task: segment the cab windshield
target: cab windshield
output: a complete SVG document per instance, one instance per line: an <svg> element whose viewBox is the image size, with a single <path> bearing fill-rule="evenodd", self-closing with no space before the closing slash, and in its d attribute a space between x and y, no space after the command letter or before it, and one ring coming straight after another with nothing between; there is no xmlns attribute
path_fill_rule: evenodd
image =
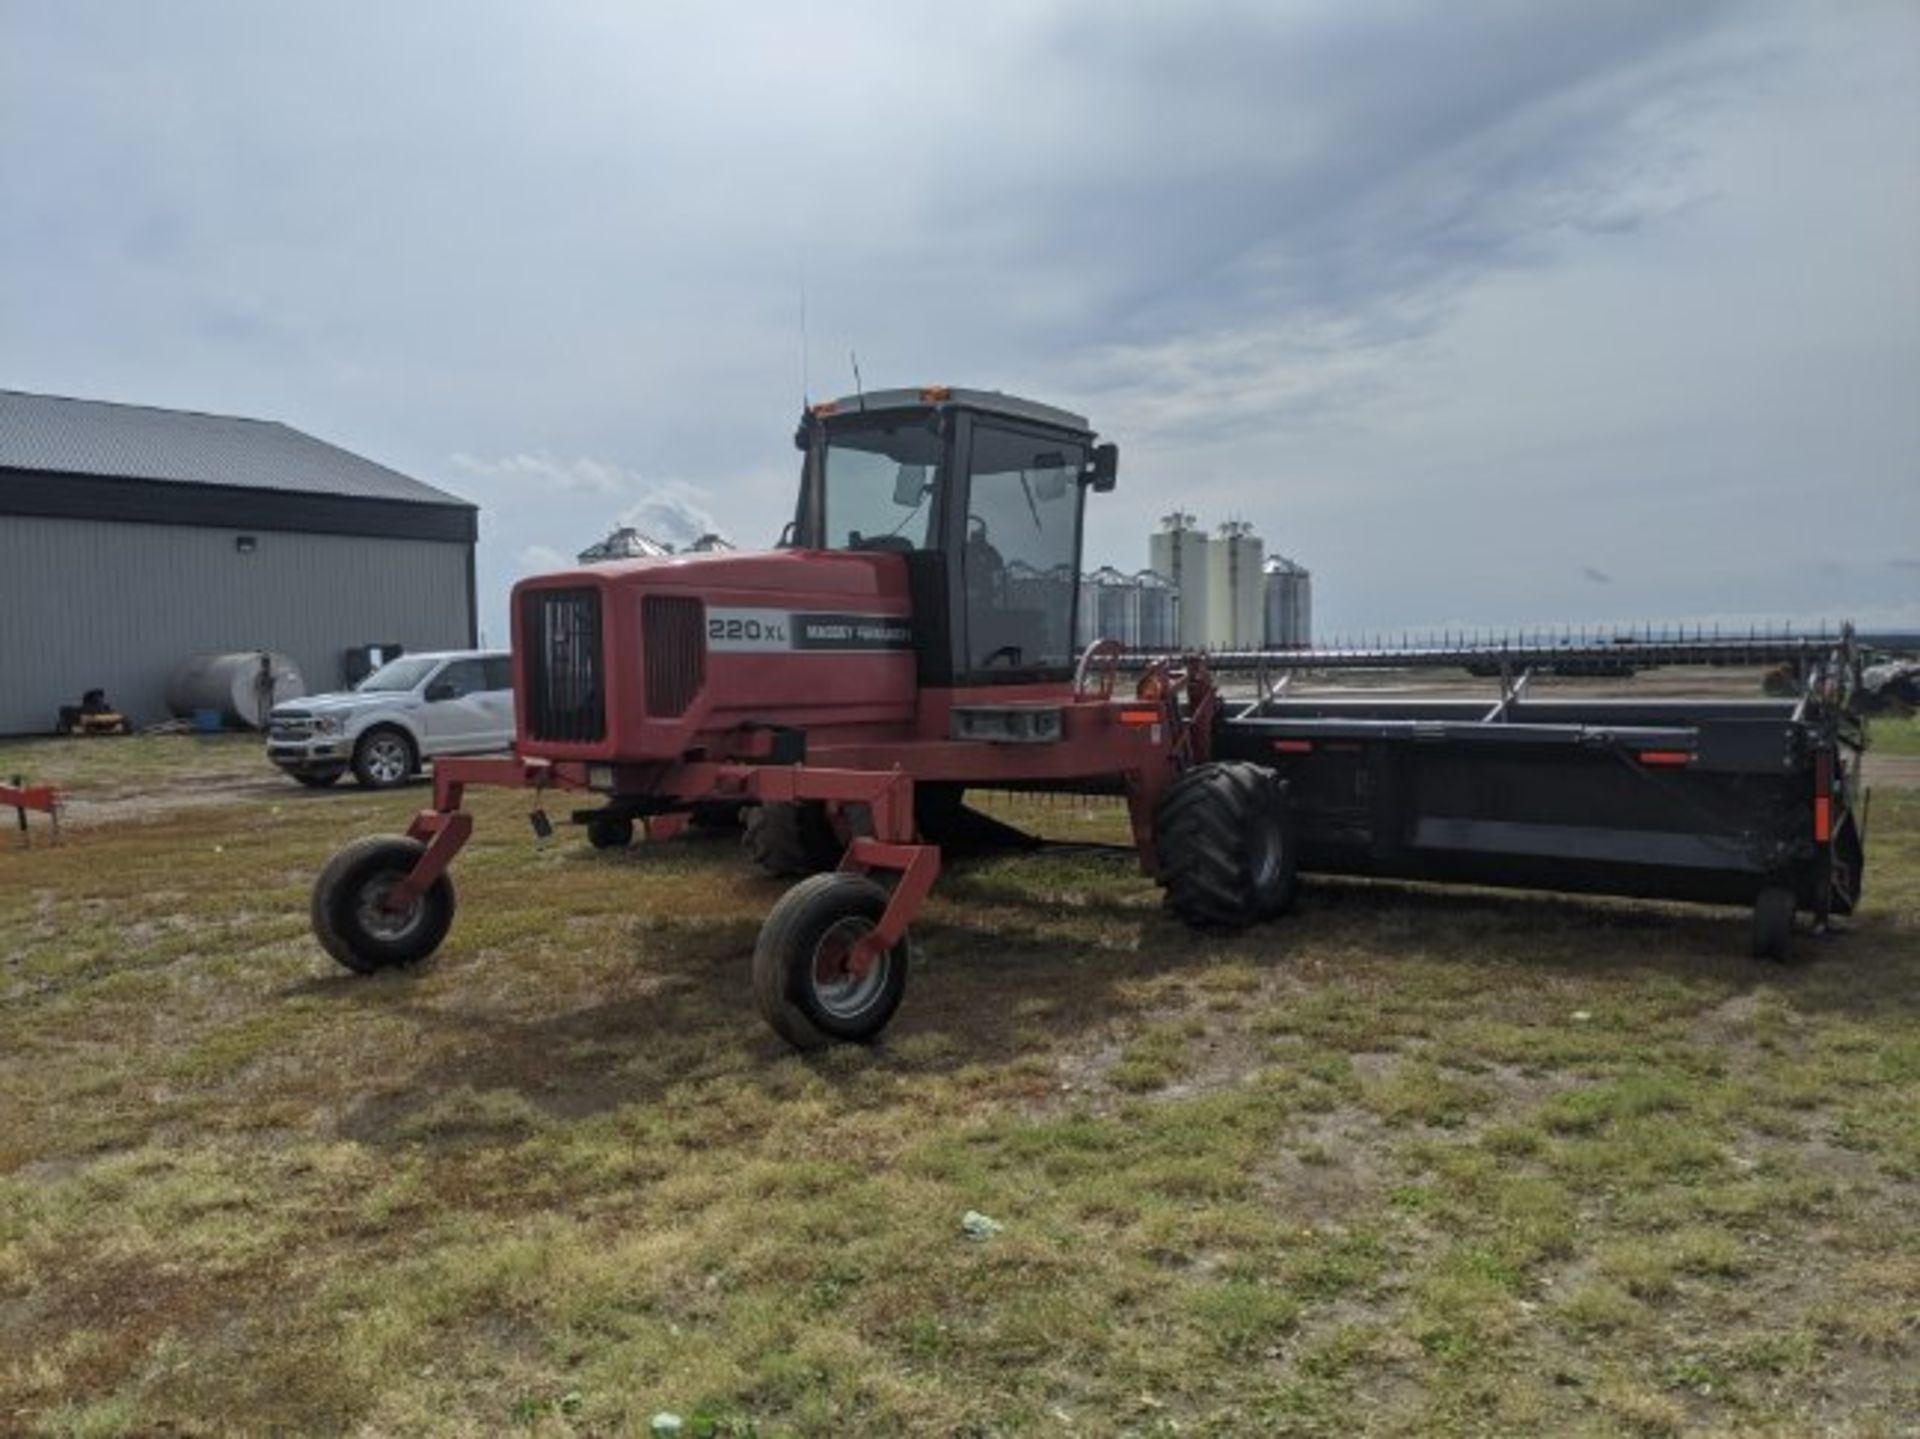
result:
<svg viewBox="0 0 1920 1439"><path fill-rule="evenodd" d="M377 669L361 681L355 688L362 692L396 692L413 690L440 661L427 657L400 657Z"/></svg>
<svg viewBox="0 0 1920 1439"><path fill-rule="evenodd" d="M831 549L911 551L930 547L941 442L930 417L924 413L903 417L842 421L829 428L824 454L823 510L820 529L820 545Z"/></svg>

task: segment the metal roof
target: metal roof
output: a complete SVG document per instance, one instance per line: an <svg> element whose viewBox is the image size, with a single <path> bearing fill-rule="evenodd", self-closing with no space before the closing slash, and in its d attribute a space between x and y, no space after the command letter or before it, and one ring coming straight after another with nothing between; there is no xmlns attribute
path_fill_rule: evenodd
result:
<svg viewBox="0 0 1920 1439"><path fill-rule="evenodd" d="M900 388L870 391L843 396L829 403L830 413L840 416L874 410L923 407L933 403L973 408L1011 418L1028 420L1091 433L1091 426L1086 417L1057 407L999 392L938 385L925 390ZM940 393L941 398L929 398Z"/></svg>
<svg viewBox="0 0 1920 1439"><path fill-rule="evenodd" d="M0 469L198 484L472 508L465 500L276 422L4 390L0 390Z"/></svg>

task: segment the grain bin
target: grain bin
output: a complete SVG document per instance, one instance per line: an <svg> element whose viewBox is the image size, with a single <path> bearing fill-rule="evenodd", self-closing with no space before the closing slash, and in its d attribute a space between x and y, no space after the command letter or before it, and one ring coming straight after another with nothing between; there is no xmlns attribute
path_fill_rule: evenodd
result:
<svg viewBox="0 0 1920 1439"><path fill-rule="evenodd" d="M1139 636L1139 590L1134 580L1111 566L1103 566L1090 576L1096 611L1095 628L1097 638L1112 639L1130 649L1137 647Z"/></svg>
<svg viewBox="0 0 1920 1439"><path fill-rule="evenodd" d="M173 673L166 687L166 704L173 715L188 719L205 710L220 714L222 724L261 728L275 703L302 697L307 693L301 673L290 658L280 653L249 651L193 657Z"/></svg>
<svg viewBox="0 0 1920 1439"><path fill-rule="evenodd" d="M1149 651L1177 649L1179 645L1179 590L1170 579L1153 569L1144 569L1133 577L1138 596L1139 616L1138 648Z"/></svg>
<svg viewBox="0 0 1920 1439"><path fill-rule="evenodd" d="M1311 574L1305 567L1283 556L1275 556L1266 563L1264 578L1264 626L1266 647L1285 649L1309 648L1312 643L1311 616Z"/></svg>

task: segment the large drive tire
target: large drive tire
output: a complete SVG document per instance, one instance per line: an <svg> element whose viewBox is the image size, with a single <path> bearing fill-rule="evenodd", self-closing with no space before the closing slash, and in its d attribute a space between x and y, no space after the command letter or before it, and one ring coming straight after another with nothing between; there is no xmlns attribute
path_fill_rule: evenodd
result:
<svg viewBox="0 0 1920 1439"><path fill-rule="evenodd" d="M316 879L311 902L311 921L316 938L329 955L346 967L364 975L415 963L434 953L454 920L455 896L451 878L443 873L427 891L402 912L384 911L379 900L410 870L424 852L424 845L412 838L379 836L353 841L335 854Z"/></svg>
<svg viewBox="0 0 1920 1439"><path fill-rule="evenodd" d="M771 1027L798 1050L813 1050L834 1042L868 1043L878 1037L900 1005L906 982L910 948L904 938L857 978L849 973L845 965L851 943L874 928L890 899L887 890L866 875L839 872L812 876L791 887L770 911L757 938L751 979L758 1008Z"/></svg>
<svg viewBox="0 0 1920 1439"><path fill-rule="evenodd" d="M291 771L292 777L303 787L317 789L331 787L341 779L344 773L344 768L323 770Z"/></svg>
<svg viewBox="0 0 1920 1439"><path fill-rule="evenodd" d="M846 847L835 833L822 804L815 802L797 803L764 803L746 814L743 844L751 857L768 874L784 877L811 875L836 868Z"/></svg>
<svg viewBox="0 0 1920 1439"><path fill-rule="evenodd" d="M1796 896L1792 889L1784 886L1773 886L1762 890L1756 898L1752 914L1751 935L1751 948L1754 958L1784 963L1791 959Z"/></svg>
<svg viewBox="0 0 1920 1439"><path fill-rule="evenodd" d="M404 731L387 725L369 730L361 736L355 747L352 766L357 782L363 787L371 789L390 789L405 783L417 769L418 759L412 741Z"/></svg>
<svg viewBox="0 0 1920 1439"><path fill-rule="evenodd" d="M1186 923L1203 928L1237 928L1281 914L1292 902L1296 885L1296 858L1284 782L1267 769L1251 763L1225 762L1199 765L1179 777L1161 801L1153 823L1160 884L1166 889L1169 905Z"/></svg>
<svg viewBox="0 0 1920 1439"><path fill-rule="evenodd" d="M598 814L587 821L587 839L594 849L623 849L630 845L634 834L634 822L631 816Z"/></svg>

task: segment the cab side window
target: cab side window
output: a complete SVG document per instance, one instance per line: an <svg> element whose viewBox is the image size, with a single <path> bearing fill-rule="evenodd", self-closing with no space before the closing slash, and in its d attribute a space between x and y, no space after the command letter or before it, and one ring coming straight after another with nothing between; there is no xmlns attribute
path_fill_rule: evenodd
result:
<svg viewBox="0 0 1920 1439"><path fill-rule="evenodd" d="M442 698L463 698L487 688L484 662L476 659L454 661L443 668L430 687Z"/></svg>
<svg viewBox="0 0 1920 1439"><path fill-rule="evenodd" d="M483 688L492 692L512 689L512 662L509 656L489 657L483 661L484 683Z"/></svg>

